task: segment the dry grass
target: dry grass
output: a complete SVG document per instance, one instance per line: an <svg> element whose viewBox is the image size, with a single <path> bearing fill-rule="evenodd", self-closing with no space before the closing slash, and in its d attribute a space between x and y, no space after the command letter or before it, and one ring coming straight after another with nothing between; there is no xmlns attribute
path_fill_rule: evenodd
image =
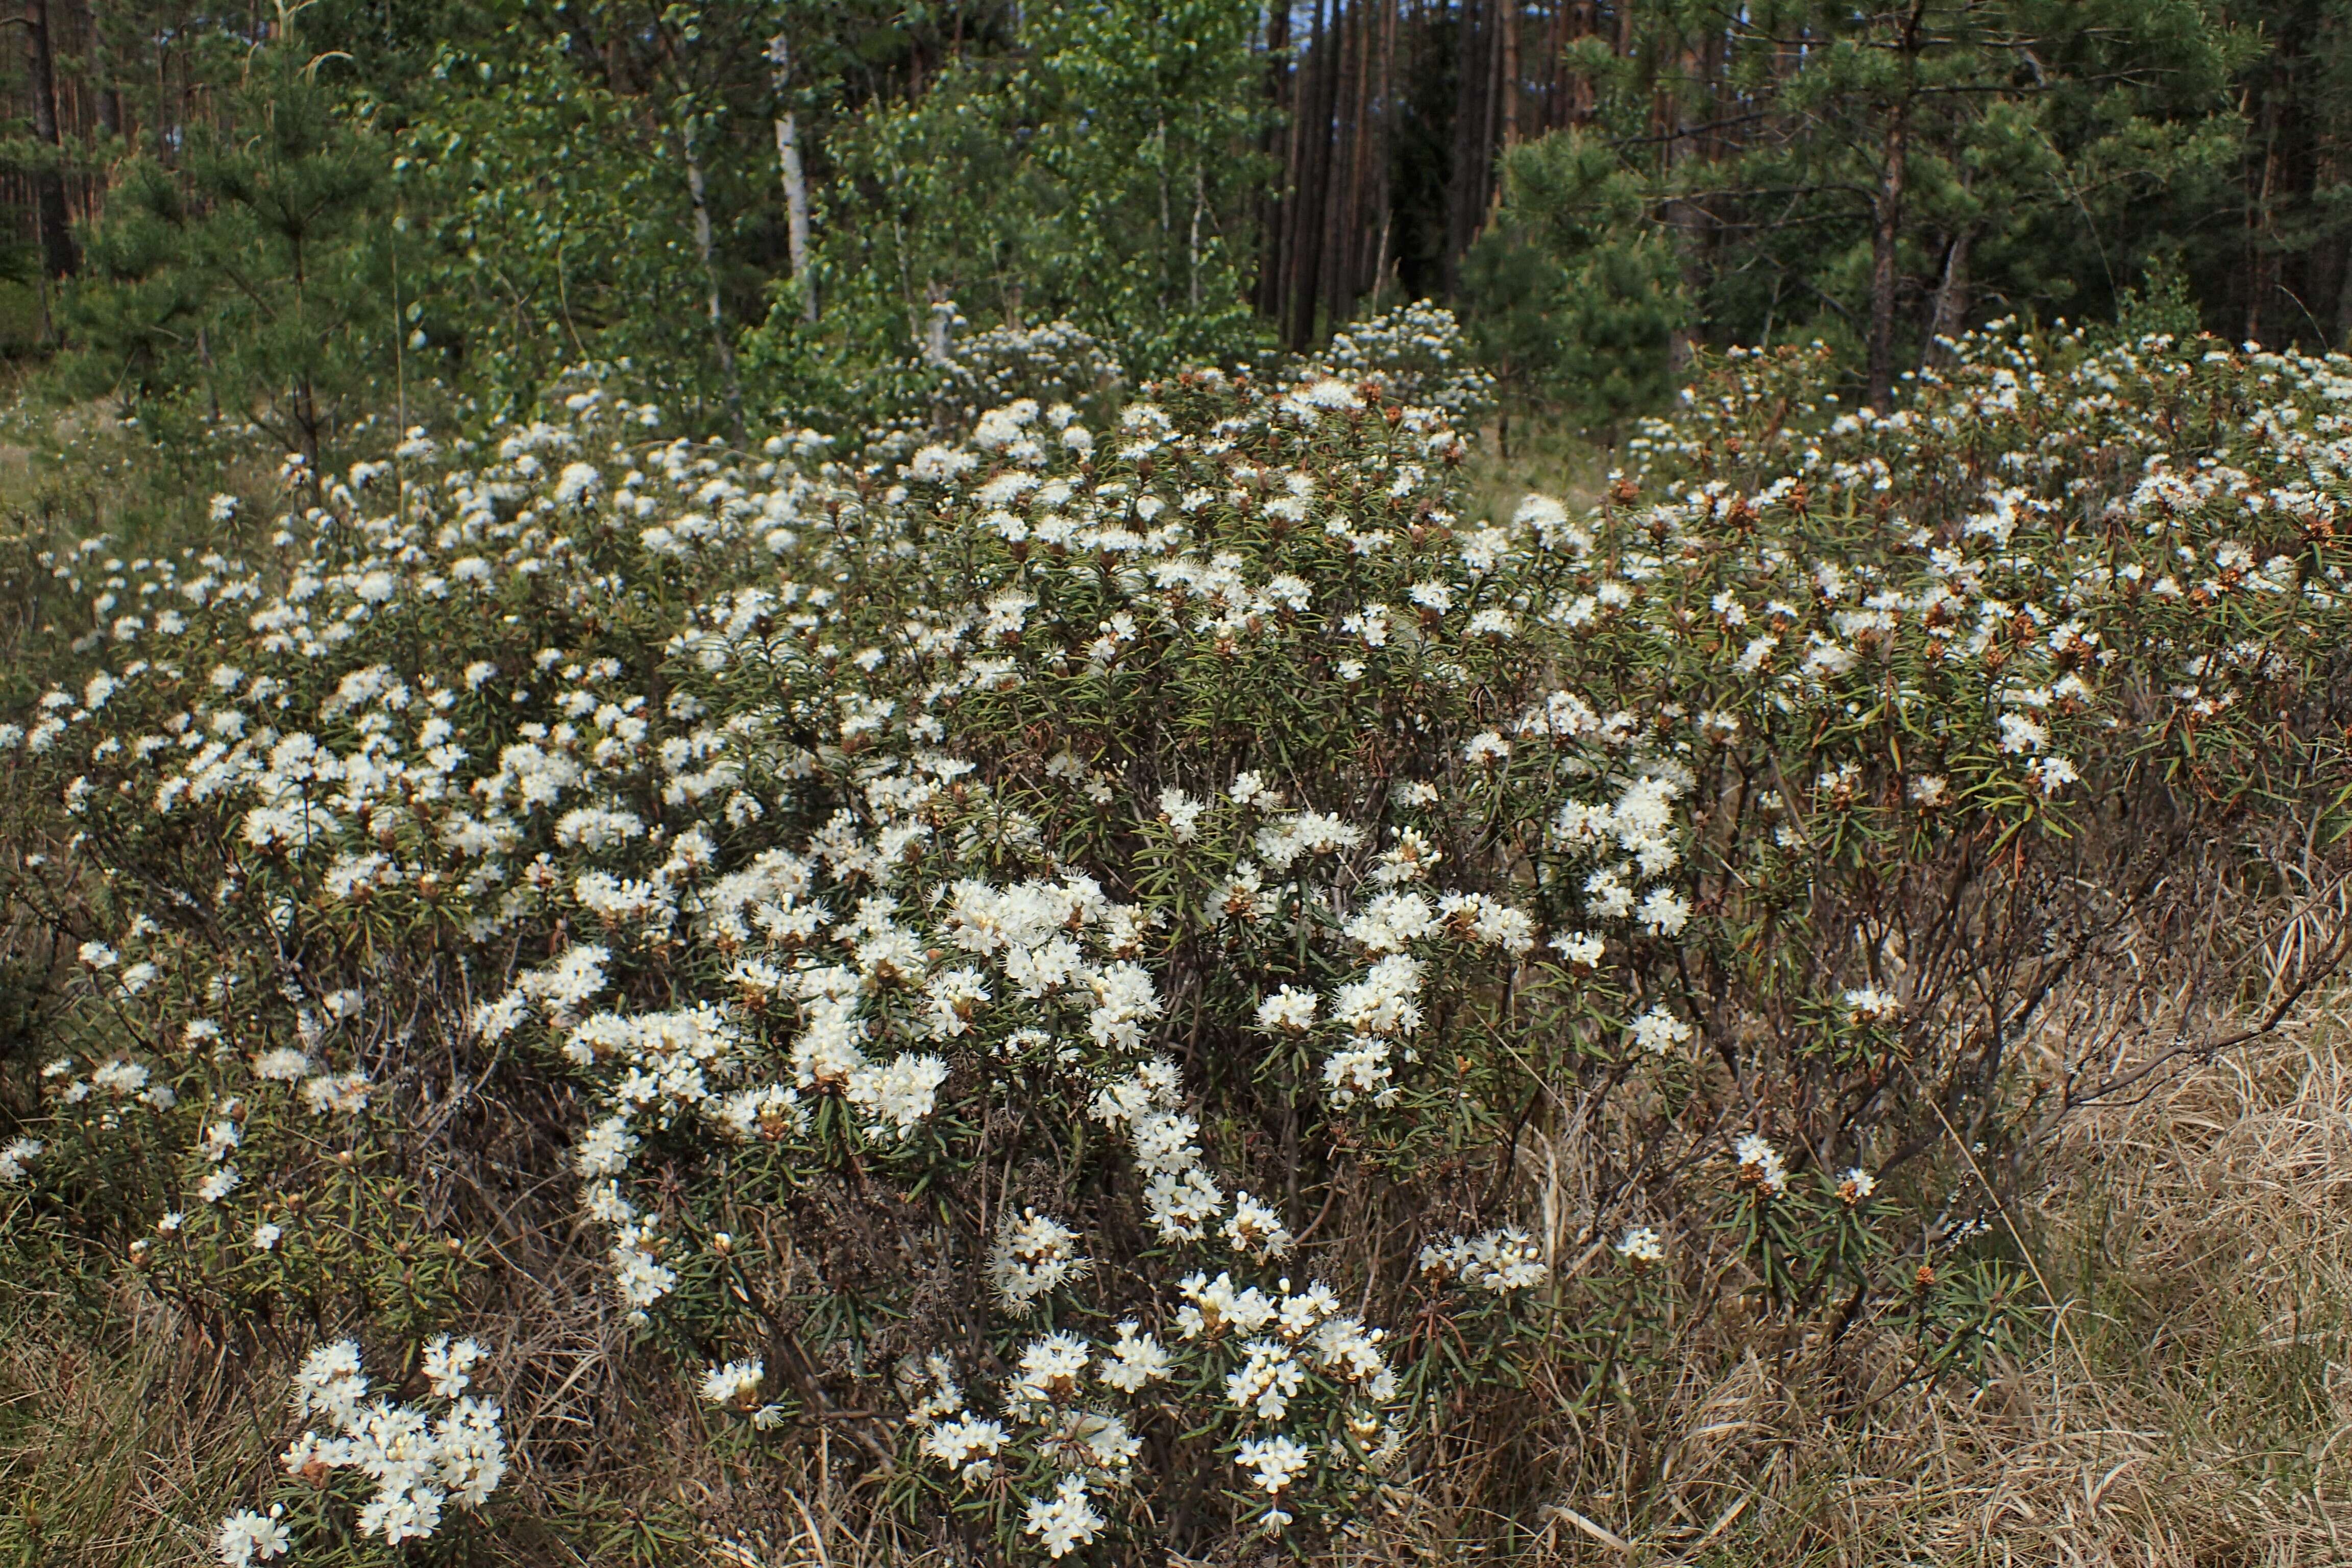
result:
<svg viewBox="0 0 2352 1568"><path fill-rule="evenodd" d="M1983 1382L1917 1385L1894 1337L1834 1364L1811 1344L1717 1356L1720 1375L1686 1371L1653 1419L1640 1508L1607 1478L1635 1473L1604 1429L1559 1474L1584 1477L1558 1491L1523 1562L1696 1567L2318 1568L2352 1563L2352 1037L2325 1025L2286 1043L2186 1071L2139 1104L2084 1116L2064 1129L2034 1213L2018 1217L2040 1271L2068 1306L2042 1346ZM476 1561L904 1565L946 1555L871 1527L871 1496L840 1494L841 1456L824 1443L757 1471L709 1457L690 1404L615 1397L673 1382L633 1369L579 1300L550 1283L546 1300L516 1305L500 1363L536 1367L549 1381L508 1394L523 1458L499 1542L478 1543ZM21 1292L0 1356L0 1564L173 1563L198 1560L204 1527L266 1466L278 1412L252 1406L253 1377L153 1307L125 1308L104 1345L76 1339L53 1300ZM1441 1512L1426 1495L1360 1553L1386 1563L1469 1561L1475 1511ZM613 1432L609 1414L616 1403L635 1412L635 1431Z"/></svg>
<svg viewBox="0 0 2352 1568"><path fill-rule="evenodd" d="M1561 1498L1586 1523L1561 1514L1540 1557L1565 1563L1863 1568L1916 1563L1923 1568L2318 1568L2352 1563L2352 1042L2330 1026L2289 1044L2185 1071L2138 1105L2084 1116L2065 1127L2034 1215L2018 1217L2039 1269L2069 1308L2053 1320L2048 1342L1980 1384L1906 1385L1906 1361L1891 1342L1841 1375L1810 1373L1809 1346L1774 1366L1750 1353L1722 1377L1685 1379L1660 1426L1670 1435L1643 1532L1607 1495Z"/></svg>

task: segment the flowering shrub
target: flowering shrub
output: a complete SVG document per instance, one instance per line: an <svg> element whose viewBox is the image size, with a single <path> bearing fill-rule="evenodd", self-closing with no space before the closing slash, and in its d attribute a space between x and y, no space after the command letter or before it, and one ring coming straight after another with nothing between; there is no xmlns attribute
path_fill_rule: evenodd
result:
<svg viewBox="0 0 2352 1568"><path fill-rule="evenodd" d="M1474 429L1497 408L1494 376L1474 361L1452 312L1423 301L1410 301L1339 330L1322 352L1318 360L1334 375L1360 382L1370 380L1390 400L1434 407L1457 425Z"/></svg>
<svg viewBox="0 0 2352 1568"><path fill-rule="evenodd" d="M1668 1345L1647 1327L1725 1269L1768 1311L1888 1323L1958 1357L2014 1310L1978 1211L2036 1119L2107 1088L2113 1046L2041 1035L2069 974L2146 963L2177 896L2145 870L2196 842L2206 889L2260 879L2285 842L2249 803L2338 788L2343 506L2331 363L2057 347L2059 369L1997 335L1894 416L1835 416L1804 357L1734 358L1586 518L1538 496L1501 521L1463 515L1465 437L1442 408L1391 400L1386 376L1179 376L1105 419L1023 398L893 462L830 464L814 437L776 437L758 459L646 435L648 413L593 390L425 483L366 465L285 521L268 563L64 555L53 570L94 605L97 653L0 739L55 847L26 858L17 889L79 957L36 1122L7 1155L11 1223L68 1226L224 1325L300 1312L415 1341L460 1312L493 1223L589 1221L613 1305L751 1450L821 1423L888 1471L887 1507L947 1538L1045 1559L1245 1531L1313 1542L1412 1497L1431 1446L1505 1421L1536 1359L1594 1398ZM453 1413L490 1480L469 1490L417 1451L410 1519L496 1486L496 1425ZM489 1150L562 1178L564 1207L496 1173ZM273 1517L224 1526L225 1559L280 1545ZM1571 1201L1556 1165L1571 1142L1593 1163Z"/></svg>
<svg viewBox="0 0 2352 1568"><path fill-rule="evenodd" d="M393 1546L435 1534L446 1508L478 1509L499 1487L508 1464L499 1405L467 1394L473 1368L487 1353L476 1342L440 1335L425 1347L419 1370L443 1409L437 1418L423 1408L379 1396L372 1400L357 1342L346 1340L319 1349L305 1359L295 1379L291 1405L297 1421L314 1416L328 1431L308 1426L279 1458L287 1479L267 1514L241 1510L222 1521L216 1552L227 1568L238 1568L283 1554L295 1540L289 1519L308 1531L326 1527L337 1503L356 1500L358 1489L337 1483L335 1471L355 1471L373 1493L356 1511L356 1531Z"/></svg>
<svg viewBox="0 0 2352 1568"><path fill-rule="evenodd" d="M1097 418L1112 403L1126 374L1117 356L1097 339L1065 320L1029 328L1001 326L967 336L958 335L969 324L950 300L930 307L930 340L923 352L898 359L861 377L863 396L875 405L876 421L863 432L863 457L867 461L896 465L924 442L971 429L985 414L1028 399L1048 406L1068 406L1075 417Z"/></svg>

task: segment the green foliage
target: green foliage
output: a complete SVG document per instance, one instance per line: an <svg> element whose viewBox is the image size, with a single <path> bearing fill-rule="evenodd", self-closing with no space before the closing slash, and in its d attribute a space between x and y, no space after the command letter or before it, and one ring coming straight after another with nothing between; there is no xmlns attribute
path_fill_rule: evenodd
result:
<svg viewBox="0 0 2352 1568"><path fill-rule="evenodd" d="M1661 405L1670 390L1672 341L1690 317L1674 246L1666 233L1649 220L1653 194L1612 148L1584 133L1570 132L1527 144L1506 154L1502 209L1463 262L1463 292L1478 349L1512 395L1609 429Z"/></svg>
<svg viewBox="0 0 2352 1568"><path fill-rule="evenodd" d="M2105 315L2137 267L2226 202L2245 128L2226 100L2232 75L2254 58L2255 38L2194 3L2051 4L2048 0L1937 0L1855 7L1783 0L1722 16L1716 8L1664 3L1629 8L1631 47L1612 51L1589 39L1574 52L1598 99L1594 121L1506 153L1502 217L1465 261L1465 292L1485 344L1543 402L1570 392L1603 420L1658 405L1670 334L1685 322L1717 345L1826 339L1864 361L1880 400L1899 371L1928 357L1933 335L1959 331L1988 300L2043 314Z"/></svg>
<svg viewBox="0 0 2352 1568"><path fill-rule="evenodd" d="M386 228L384 162L369 138L345 117L341 95L320 79L332 63L306 57L300 39L287 37L253 52L229 92L222 121L205 127L174 168L144 157L133 163L89 240L87 279L69 294L65 316L77 346L67 372L69 387L114 396L127 406L253 423L312 465L378 405L395 367L389 348L398 313Z"/></svg>
<svg viewBox="0 0 2352 1568"><path fill-rule="evenodd" d="M717 401L718 379L702 320L680 302L698 297L701 282L690 239L690 215L674 144L646 145L641 108L584 72L567 35L539 38L520 28L494 49L467 37L442 47L425 74L403 93L392 164L404 208L401 224L412 293L405 310L414 364L479 392L489 408L505 416L527 409L567 364L627 362L652 394L690 410Z"/></svg>
<svg viewBox="0 0 2352 1568"><path fill-rule="evenodd" d="M2119 300L2113 336L2127 344L2156 336L2168 337L2184 345L2198 336L2201 315L2187 276L2175 258L2160 253L2149 258L2140 289L2125 289Z"/></svg>
<svg viewBox="0 0 2352 1568"><path fill-rule="evenodd" d="M1118 342L1139 374L1160 374L1188 363L1233 359L1261 339L1243 298L1251 237L1246 213L1263 171L1250 147L1264 114L1252 101L1261 67L1252 48L1257 12L1233 0L1191 0L1181 5L1047 5L1024 13L1008 54L960 56L916 101L879 100L840 129L831 150L839 172L820 231L819 289L856 359L868 362L926 349L932 305L945 300L1009 326L1064 317L1088 332ZM804 334L796 294L784 290L761 337L791 341Z"/></svg>

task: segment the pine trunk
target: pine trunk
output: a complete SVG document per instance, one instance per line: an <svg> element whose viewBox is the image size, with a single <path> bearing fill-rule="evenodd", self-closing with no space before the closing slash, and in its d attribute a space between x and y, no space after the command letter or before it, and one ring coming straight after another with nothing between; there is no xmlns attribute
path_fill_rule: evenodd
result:
<svg viewBox="0 0 2352 1568"><path fill-rule="evenodd" d="M34 135L46 150L41 167L35 175L37 213L46 275L52 279L69 277L78 270L78 258L71 232L63 168L48 0L28 0L24 20L27 33L27 59Z"/></svg>
<svg viewBox="0 0 2352 1568"><path fill-rule="evenodd" d="M1891 399L1894 373L1894 331L1898 276L1898 249L1902 202L1906 171L1909 104L1907 99L1894 108L1886 134L1881 176L1873 204L1873 254L1870 295L1866 395L1871 405L1884 414Z"/></svg>

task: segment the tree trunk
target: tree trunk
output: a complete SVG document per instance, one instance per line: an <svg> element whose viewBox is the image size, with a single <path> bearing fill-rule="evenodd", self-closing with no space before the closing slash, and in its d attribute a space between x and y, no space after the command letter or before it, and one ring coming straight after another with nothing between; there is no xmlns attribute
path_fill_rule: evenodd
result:
<svg viewBox="0 0 2352 1568"><path fill-rule="evenodd" d="M1272 7L1266 33L1268 100L1273 111L1261 141L1261 152L1279 168L1260 203L1259 273L1255 287L1256 308L1264 317L1277 322L1284 319L1287 251L1285 242L1287 204L1294 199L1296 116L1291 105L1290 18L1287 5Z"/></svg>
<svg viewBox="0 0 2352 1568"><path fill-rule="evenodd" d="M944 285L933 281L926 287L929 309L926 320L923 353L925 362L936 365L946 365L952 363L951 323L954 309Z"/></svg>
<svg viewBox="0 0 2352 1568"><path fill-rule="evenodd" d="M1460 261L1478 233L1486 213L1487 174L1493 157L1490 126L1494 69L1492 29L1479 0L1463 0L1457 25L1457 86L1452 129L1451 184L1448 188L1444 248L1441 257L1444 289L1449 295L1460 291Z"/></svg>
<svg viewBox="0 0 2352 1568"><path fill-rule="evenodd" d="M1331 40L1334 77L1330 119L1332 142L1324 204L1322 257L1318 295L1326 301L1329 319L1336 324L1348 310L1352 291L1358 163L1360 148L1357 136L1361 110L1361 72L1365 0L1360 0L1352 10L1337 9Z"/></svg>
<svg viewBox="0 0 2352 1568"><path fill-rule="evenodd" d="M693 214L695 244L706 276L708 320L721 374L732 435L740 445L743 437L740 387L735 356L725 319L712 224L708 205L706 175L694 138L689 132L682 139Z"/></svg>
<svg viewBox="0 0 2352 1568"><path fill-rule="evenodd" d="M1950 239L1942 273L1936 293L1929 324L1928 342L1922 353L1923 364L1946 353L1941 340L1956 337L1964 327L1969 301L1969 255L1974 231L1972 227L1963 227Z"/></svg>
<svg viewBox="0 0 2352 1568"><path fill-rule="evenodd" d="M64 176L47 0L28 0L24 19L27 32L27 59L34 135L47 151L35 177L37 211L46 275L53 279L69 277L78 270L78 258L70 228Z"/></svg>
<svg viewBox="0 0 2352 1568"><path fill-rule="evenodd" d="M2259 118L2259 135L2263 153L2260 183L2248 207L2246 232L2247 262L2245 269L2247 287L2242 338L2249 342L2263 342L2265 310L2277 285L2278 251L2270 242L2273 227L2273 195L2279 174L2278 100L2284 90L2277 79L2284 74L2273 65L2270 89L2264 93Z"/></svg>
<svg viewBox="0 0 2352 1568"><path fill-rule="evenodd" d="M786 198L788 222L787 243L792 279L801 295L803 318L813 324L818 318L814 279L809 270L810 218L807 183L800 147L796 113L788 110L774 121L774 132Z"/></svg>
<svg viewBox="0 0 2352 1568"><path fill-rule="evenodd" d="M2344 352L2347 344L2352 344L2352 243L2339 242L2336 267L2338 279L2333 345L2337 352Z"/></svg>
<svg viewBox="0 0 2352 1568"><path fill-rule="evenodd" d="M792 279L801 295L803 320L814 324L818 315L814 277L809 273L810 211L809 195L795 110L789 105L790 58L788 42L781 33L771 40L769 54L773 66L772 80L780 109L773 128L787 208L787 246Z"/></svg>
<svg viewBox="0 0 2352 1568"><path fill-rule="evenodd" d="M1286 344L1293 350L1303 349L1312 338L1321 280L1326 200L1332 160L1332 122L1337 86L1336 44L1342 0L1331 0L1328 5L1318 2L1299 96L1303 142L1293 202L1292 291L1284 334Z"/></svg>
<svg viewBox="0 0 2352 1568"><path fill-rule="evenodd" d="M1916 88L1916 68L1926 0L1915 0L1897 45L1904 68L1903 93L1891 107L1879 186L1873 201L1873 258L1870 297L1866 396L1871 406L1885 414L1891 399L1894 376L1894 328L1899 277L1899 243L1907 162L1909 118Z"/></svg>
<svg viewBox="0 0 2352 1568"><path fill-rule="evenodd" d="M1519 48L1519 15L1517 0L1499 0L1500 51L1500 137L1503 149L1514 148L1519 142L1520 53ZM1496 195L1499 199L1500 183L1496 183Z"/></svg>
<svg viewBox="0 0 2352 1568"><path fill-rule="evenodd" d="M1873 204L1873 248L1868 337L1867 399L1871 406L1885 413L1891 399L1894 373L1894 329L1898 277L1897 252L1906 163L1909 101L1907 97L1895 107L1887 132L1880 184Z"/></svg>

